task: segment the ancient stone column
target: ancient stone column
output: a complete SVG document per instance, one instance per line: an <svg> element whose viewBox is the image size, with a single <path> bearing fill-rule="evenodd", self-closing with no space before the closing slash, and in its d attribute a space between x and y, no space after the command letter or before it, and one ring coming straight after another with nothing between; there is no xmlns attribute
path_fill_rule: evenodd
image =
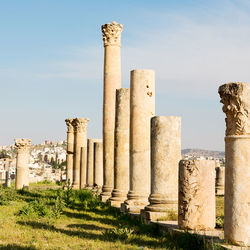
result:
<svg viewBox="0 0 250 250"><path fill-rule="evenodd" d="M226 126L225 149L225 185L224 208L224 230L225 238L233 243L244 246L250 246L250 84L237 82L225 84L219 87L219 92L223 106L222 110L226 115Z"/></svg>
<svg viewBox="0 0 250 250"><path fill-rule="evenodd" d="M73 119L67 119L65 120L67 127L67 148L66 165L66 182L72 184L73 180L73 167L74 149L74 130L72 122L73 122Z"/></svg>
<svg viewBox="0 0 250 250"><path fill-rule="evenodd" d="M74 132L74 151L73 170L73 189L80 189L80 175L81 147L86 147L87 145L86 135L87 133L87 124L89 120L88 118L76 118L73 120Z"/></svg>
<svg viewBox="0 0 250 250"><path fill-rule="evenodd" d="M225 174L225 167L216 167L216 180L215 184L216 190L216 195L224 195L224 190Z"/></svg>
<svg viewBox="0 0 250 250"><path fill-rule="evenodd" d="M175 214L177 218L178 204L178 167L181 156L181 117L169 116L154 116L151 121L151 193L149 199L150 204L141 211L142 216L147 220L156 220L161 217L166 217Z"/></svg>
<svg viewBox="0 0 250 250"><path fill-rule="evenodd" d="M87 157L87 188L92 189L94 186L94 143L97 142L102 142L102 140L100 139L88 139Z"/></svg>
<svg viewBox="0 0 250 250"><path fill-rule="evenodd" d="M17 189L21 189L25 186L28 186L29 184L29 169L28 165L30 156L30 151L29 153L30 147L30 139L15 139L15 145L17 149L16 169L16 177L15 188Z"/></svg>
<svg viewBox="0 0 250 250"><path fill-rule="evenodd" d="M117 90L116 91L116 111L115 134L115 147L114 170L114 188L112 192L112 196L110 199L111 205L116 207L120 207L120 204L126 200L127 194L129 190L129 126L130 104L130 90L127 88L122 88Z"/></svg>
<svg viewBox="0 0 250 250"><path fill-rule="evenodd" d="M100 193L103 185L103 142L99 141L101 142L95 142L94 145L94 187L97 191L98 195Z"/></svg>
<svg viewBox="0 0 250 250"><path fill-rule="evenodd" d="M4 168L6 172L5 173L5 187L11 187L11 183L10 172L9 167L10 169L10 160L8 159L6 159L6 162Z"/></svg>
<svg viewBox="0 0 250 250"><path fill-rule="evenodd" d="M85 146L86 147L81 147L80 169L80 188L83 189L86 187L87 182L86 178L87 170L87 147Z"/></svg>
<svg viewBox="0 0 250 250"><path fill-rule="evenodd" d="M104 85L103 108L103 150L104 172L104 182L103 189L101 195L102 201L106 201L111 195L112 190L114 185L114 139L115 117L115 107L116 89L121 88L121 58L120 54L121 40L121 34L123 25L114 22L102 25L102 29L104 45L105 50L104 53Z"/></svg>
<svg viewBox="0 0 250 250"><path fill-rule="evenodd" d="M178 208L178 223L179 227L183 229L202 230L210 230L214 229L215 225L215 162L212 160L181 160L179 164L179 185Z"/></svg>
<svg viewBox="0 0 250 250"><path fill-rule="evenodd" d="M153 70L131 70L130 97L130 189L128 194L128 198L121 206L122 211L125 211L133 213L137 213L148 204L148 197L150 193L150 185L151 159L150 153L151 143L150 145L151 119L155 113L155 74Z"/></svg>

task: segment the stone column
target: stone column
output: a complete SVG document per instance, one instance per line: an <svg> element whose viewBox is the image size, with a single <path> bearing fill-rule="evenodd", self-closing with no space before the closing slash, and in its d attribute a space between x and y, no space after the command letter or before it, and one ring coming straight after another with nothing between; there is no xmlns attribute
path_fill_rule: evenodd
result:
<svg viewBox="0 0 250 250"><path fill-rule="evenodd" d="M101 142L95 142L94 145L94 186L97 190L98 195L101 191L103 184L103 142L99 141Z"/></svg>
<svg viewBox="0 0 250 250"><path fill-rule="evenodd" d="M181 156L181 117L169 116L154 116L151 121L151 193L149 199L150 204L141 211L142 216L147 220L156 220L161 217L166 217L173 214L177 217L178 205L178 167Z"/></svg>
<svg viewBox="0 0 250 250"><path fill-rule="evenodd" d="M16 179L15 188L17 189L21 189L25 186L28 186L29 184L29 169L28 165L30 156L30 151L29 153L30 147L30 139L15 139L15 145L17 149L16 169Z"/></svg>
<svg viewBox="0 0 250 250"><path fill-rule="evenodd" d="M126 200L127 194L129 190L129 126L130 104L130 90L127 88L122 88L117 90L116 91L116 111L115 134L115 147L114 170L114 187L110 201L112 206L118 207Z"/></svg>
<svg viewBox="0 0 250 250"><path fill-rule="evenodd" d="M216 195L224 195L224 190L225 174L225 167L216 167L216 185L215 183L216 187Z"/></svg>
<svg viewBox="0 0 250 250"><path fill-rule="evenodd" d="M104 85L103 108L103 144L104 178L104 182L103 189L101 195L102 201L106 201L111 195L112 190L114 185L114 139L115 117L115 103L116 89L121 88L121 58L120 53L121 41L120 43L123 25L114 22L102 25L102 29L104 45L105 50L104 53Z"/></svg>
<svg viewBox="0 0 250 250"><path fill-rule="evenodd" d="M87 157L87 185L86 185L88 189L92 189L94 186L94 143L97 142L102 142L102 140L100 139L88 139Z"/></svg>
<svg viewBox="0 0 250 250"><path fill-rule="evenodd" d="M74 132L74 151L73 170L73 189L80 189L80 163L81 151L81 147L85 147L87 146L86 144L87 124L89 120L88 118L76 118L73 120Z"/></svg>
<svg viewBox="0 0 250 250"><path fill-rule="evenodd" d="M87 147L85 146L86 147L81 147L80 169L80 188L83 189L86 187L87 179L86 181L87 165Z"/></svg>
<svg viewBox="0 0 250 250"><path fill-rule="evenodd" d="M151 150L150 138L151 124L150 120L155 115L155 74L153 70L131 70L130 97L130 189L128 194L128 198L122 205L122 211L125 211L133 213L139 213L148 203L148 197L150 193L150 184L151 158L150 154Z"/></svg>
<svg viewBox="0 0 250 250"><path fill-rule="evenodd" d="M66 182L72 184L73 180L73 167L74 149L74 130L72 122L73 122L73 119L67 119L65 120L67 127L67 148L66 165Z"/></svg>
<svg viewBox="0 0 250 250"><path fill-rule="evenodd" d="M179 164L179 185L178 208L178 223L179 227L183 229L202 230L213 230L215 226L215 162L212 160L181 160Z"/></svg>
<svg viewBox="0 0 250 250"><path fill-rule="evenodd" d="M225 84L219 87L219 92L223 106L223 111L226 115L226 126L225 149L225 185L224 208L224 229L225 239L242 246L250 246L250 164L250 84L237 82Z"/></svg>
<svg viewBox="0 0 250 250"><path fill-rule="evenodd" d="M6 162L4 168L6 172L5 173L5 187L11 187L11 183L10 172L9 167L10 169L10 160L8 159L6 159Z"/></svg>

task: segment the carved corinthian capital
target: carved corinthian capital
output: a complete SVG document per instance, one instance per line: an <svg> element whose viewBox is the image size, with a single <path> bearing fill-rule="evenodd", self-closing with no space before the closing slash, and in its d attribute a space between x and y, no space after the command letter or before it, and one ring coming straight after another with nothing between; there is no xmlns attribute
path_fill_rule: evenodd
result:
<svg viewBox="0 0 250 250"><path fill-rule="evenodd" d="M249 114L250 110L250 84L246 83L234 82L236 83L230 83L220 86L218 91L221 98L220 102L224 104L222 109L226 116L226 136L233 135L250 135L250 118Z"/></svg>
<svg viewBox="0 0 250 250"><path fill-rule="evenodd" d="M74 132L73 121L75 119L71 119L69 118L65 120L67 126L68 132Z"/></svg>
<svg viewBox="0 0 250 250"><path fill-rule="evenodd" d="M104 47L110 45L122 46L121 45L121 34L123 27L123 25L116 22L111 22L113 23L110 23L102 25L102 31L103 35Z"/></svg>
<svg viewBox="0 0 250 250"><path fill-rule="evenodd" d="M29 139L15 139L15 145L17 148L18 153L22 153L30 151L29 150L31 140Z"/></svg>
<svg viewBox="0 0 250 250"><path fill-rule="evenodd" d="M88 118L75 118L73 121L74 131L77 132L86 132L87 126L87 124L89 120Z"/></svg>

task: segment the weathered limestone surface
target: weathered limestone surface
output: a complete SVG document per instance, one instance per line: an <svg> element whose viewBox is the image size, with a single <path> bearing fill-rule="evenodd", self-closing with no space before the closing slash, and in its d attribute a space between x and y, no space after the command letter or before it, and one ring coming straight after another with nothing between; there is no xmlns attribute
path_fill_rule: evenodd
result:
<svg viewBox="0 0 250 250"><path fill-rule="evenodd" d="M216 167L216 191L216 195L224 195L224 191L225 175L225 167Z"/></svg>
<svg viewBox="0 0 250 250"><path fill-rule="evenodd" d="M150 144L151 119L155 113L155 74L153 70L133 70L131 73L130 96L130 189L128 195L128 199L121 205L121 209L128 212L137 213L148 204L148 197L150 193L150 174L151 170L150 149L151 145Z"/></svg>
<svg viewBox="0 0 250 250"><path fill-rule="evenodd" d="M100 139L88 139L87 157L87 187L89 188L93 188L94 186L94 143L97 142L102 142L102 140Z"/></svg>
<svg viewBox="0 0 250 250"><path fill-rule="evenodd" d="M143 217L148 220L156 220L157 218L167 216L169 212L177 214L178 208L178 167L181 156L181 117L169 116L156 116L151 119L151 193L149 199L150 204L141 212Z"/></svg>
<svg viewBox="0 0 250 250"><path fill-rule="evenodd" d="M81 147L86 147L87 142L86 139L87 128L87 124L89 120L88 118L76 118L73 120L74 134L74 152L73 171L73 188L76 189L80 189L80 175Z"/></svg>
<svg viewBox="0 0 250 250"><path fill-rule="evenodd" d="M130 104L130 90L127 88L122 88L117 90L116 91L116 111L115 134L115 147L114 170L114 188L112 192L112 196L110 199L111 205L116 207L120 207L120 204L126 200L127 194L129 190L129 126Z"/></svg>
<svg viewBox="0 0 250 250"><path fill-rule="evenodd" d="M99 142L95 142L94 145L94 186L97 190L98 195L99 194L103 185L103 142L101 141Z"/></svg>
<svg viewBox="0 0 250 250"><path fill-rule="evenodd" d="M250 246L250 164L250 84L237 82L235 83L230 83L220 86L218 91L221 98L221 103L223 103L223 111L226 115L225 159L225 172L224 225L224 229L225 239L242 246Z"/></svg>
<svg viewBox="0 0 250 250"><path fill-rule="evenodd" d="M73 121L73 119L69 119L71 118L65 120L67 127L67 148L66 165L66 180L68 184L68 181L71 185L73 181L73 167L74 149L74 128L72 123Z"/></svg>
<svg viewBox="0 0 250 250"><path fill-rule="evenodd" d="M209 230L214 229L215 225L215 162L211 160L181 160L179 164L179 186L178 209L178 223L179 227L183 229L204 230Z"/></svg>
<svg viewBox="0 0 250 250"><path fill-rule="evenodd" d="M17 149L16 171L16 179L15 188L17 189L21 189L25 186L28 186L29 184L29 169L28 165L30 156L30 151L29 153L30 148L30 144L31 140L29 139L15 139L15 145Z"/></svg>
<svg viewBox="0 0 250 250"><path fill-rule="evenodd" d="M121 40L121 33L124 26L115 22L106 24L102 25L102 31L105 51L104 52L104 86L103 109L103 150L104 172L104 182L103 189L101 195L102 201L106 201L111 195L112 190L114 185L114 140L115 118L115 107L116 89L121 88L121 58L120 54Z"/></svg>
<svg viewBox="0 0 250 250"><path fill-rule="evenodd" d="M80 188L83 189L86 187L87 182L86 178L87 168L87 147L81 147L81 151L80 164Z"/></svg>

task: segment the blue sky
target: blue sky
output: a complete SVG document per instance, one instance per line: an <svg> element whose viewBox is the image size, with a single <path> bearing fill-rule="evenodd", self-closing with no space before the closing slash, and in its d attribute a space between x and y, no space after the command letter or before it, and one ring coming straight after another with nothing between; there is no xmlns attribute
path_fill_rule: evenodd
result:
<svg viewBox="0 0 250 250"><path fill-rule="evenodd" d="M196 1L138 0L125 1L43 0L1 0L0 5L0 62L1 110L0 145L12 144L14 138L24 137L31 138L33 143L39 143L47 139L55 140L66 139L66 127L64 119L70 117L89 117L88 137L101 137L102 125L102 99L103 47L101 25L114 20L124 25L122 36L122 87L129 87L130 70L141 68L156 70L156 115L176 115L182 117L182 148L195 148L224 150L224 116L216 89L223 83L234 81L250 82L250 2L246 0L231 1L227 0Z"/></svg>

